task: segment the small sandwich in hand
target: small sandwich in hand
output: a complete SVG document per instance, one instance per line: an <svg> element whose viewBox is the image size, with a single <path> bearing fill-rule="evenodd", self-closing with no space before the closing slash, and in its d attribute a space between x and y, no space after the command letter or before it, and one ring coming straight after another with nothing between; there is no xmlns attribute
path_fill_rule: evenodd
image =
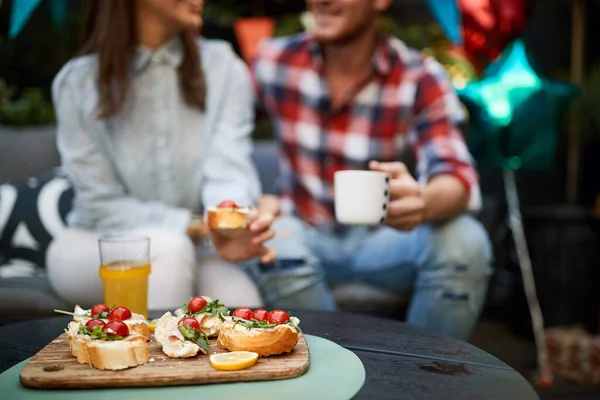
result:
<svg viewBox="0 0 600 400"><path fill-rule="evenodd" d="M197 319L201 329L207 337L213 337L217 336L225 316L229 316L230 312L227 307L220 303L218 299L213 300L206 296L195 296L182 308L175 310L175 315L180 318L185 317L193 317Z"/></svg>
<svg viewBox="0 0 600 400"><path fill-rule="evenodd" d="M75 321L70 322L67 329L71 353L76 357L79 363L86 363L95 368L102 370L120 370L137 366L149 362L149 356L148 345L144 336L130 331L127 325L121 321L111 321L105 322L100 319L89 319L85 325Z"/></svg>
<svg viewBox="0 0 600 400"><path fill-rule="evenodd" d="M74 313L58 310L54 310L56 312L73 316L73 320L84 325L91 319L99 319L106 323L109 321L121 321L125 323L130 331L144 336L146 340L150 340L150 332L146 318L140 314L132 313L127 307L118 306L111 310L106 304L96 304L91 309L87 310L82 309L79 305L75 305Z"/></svg>
<svg viewBox="0 0 600 400"><path fill-rule="evenodd" d="M157 321L154 336L156 340L161 346L164 353L171 358L183 358L192 357L201 352L206 355L210 350L208 339L200 327L198 320L193 317L189 317L179 318L167 312Z"/></svg>
<svg viewBox="0 0 600 400"><path fill-rule="evenodd" d="M248 207L239 207L234 201L228 200L224 200L216 207L209 207L207 210L208 229L218 232L223 235L228 236L237 236L242 234L248 229L248 215L252 208Z"/></svg>
<svg viewBox="0 0 600 400"><path fill-rule="evenodd" d="M297 343L301 332L298 326L300 322L297 317L291 317L285 311L279 310L269 311L262 309L253 311L247 308L241 308L234 311L231 317L226 317L217 340L218 347L232 351L246 351L258 353L262 357L273 355L278 355L291 352Z"/></svg>

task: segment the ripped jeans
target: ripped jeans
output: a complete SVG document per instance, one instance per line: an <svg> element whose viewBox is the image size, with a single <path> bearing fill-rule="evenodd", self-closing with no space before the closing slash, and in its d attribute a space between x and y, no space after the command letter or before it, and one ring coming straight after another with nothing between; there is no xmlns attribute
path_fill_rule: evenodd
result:
<svg viewBox="0 0 600 400"><path fill-rule="evenodd" d="M413 292L406 320L410 323L466 340L477 322L485 300L491 269L492 256L491 245L483 227L474 217L463 215L441 226L422 225L409 232L400 232L388 227L381 227L374 230L358 227L354 228L342 237L324 234L291 217L283 217L274 224L276 236L268 245L277 251L279 261L275 265L265 266L259 283L269 305L281 308L335 309L335 303L327 287L347 283L360 282L398 293Z"/></svg>

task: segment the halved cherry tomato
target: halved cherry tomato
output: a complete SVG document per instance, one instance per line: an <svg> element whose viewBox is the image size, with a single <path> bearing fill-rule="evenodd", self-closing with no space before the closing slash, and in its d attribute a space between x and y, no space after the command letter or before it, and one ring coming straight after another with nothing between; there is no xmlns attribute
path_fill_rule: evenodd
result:
<svg viewBox="0 0 600 400"><path fill-rule="evenodd" d="M268 319L269 313L267 310L263 309L258 309L253 312L253 318L259 321L265 321Z"/></svg>
<svg viewBox="0 0 600 400"><path fill-rule="evenodd" d="M189 301L188 306L188 311L192 313L196 313L199 312L206 306L207 302L203 297L199 296L195 296Z"/></svg>
<svg viewBox="0 0 600 400"><path fill-rule="evenodd" d="M234 311L232 315L235 317L250 321L253 316L252 310L248 308L239 308Z"/></svg>
<svg viewBox="0 0 600 400"><path fill-rule="evenodd" d="M97 326L101 326L103 327L105 326L105 322L103 320L99 319L91 319L84 325L87 327L92 330Z"/></svg>
<svg viewBox="0 0 600 400"><path fill-rule="evenodd" d="M108 318L109 320L114 321L123 321L128 319L131 318L132 314L130 310L125 307L120 306L115 308L109 313Z"/></svg>
<svg viewBox="0 0 600 400"><path fill-rule="evenodd" d="M239 207L234 201L230 200L224 200L218 204L218 208L239 208Z"/></svg>
<svg viewBox="0 0 600 400"><path fill-rule="evenodd" d="M104 312L110 312L110 308L105 304L95 304L91 309L91 315L92 317L98 315L99 315Z"/></svg>
<svg viewBox="0 0 600 400"><path fill-rule="evenodd" d="M268 322L272 324L282 324L288 322L290 319L289 315L284 311L280 310L274 310L269 313L268 320Z"/></svg>
<svg viewBox="0 0 600 400"><path fill-rule="evenodd" d="M120 321L110 321L105 324L105 325L102 330L104 333L109 334L117 335L125 337L129 335L129 329L125 323Z"/></svg>
<svg viewBox="0 0 600 400"><path fill-rule="evenodd" d="M198 330L200 330L200 324L196 318L192 317L185 317L178 322L178 325L192 328Z"/></svg>

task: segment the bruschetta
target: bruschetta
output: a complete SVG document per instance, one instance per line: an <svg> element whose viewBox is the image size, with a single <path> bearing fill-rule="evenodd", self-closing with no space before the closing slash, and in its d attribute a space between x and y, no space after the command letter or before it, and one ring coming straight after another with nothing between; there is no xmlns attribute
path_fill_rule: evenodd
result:
<svg viewBox="0 0 600 400"><path fill-rule="evenodd" d="M73 320L84 325L91 319L100 319L106 323L110 320L121 321L125 323L131 332L137 333L143 336L148 340L150 340L150 332L146 318L140 314L132 313L128 308L119 306L111 309L105 304L96 304L90 309L86 310L77 305L75 307L73 315Z"/></svg>
<svg viewBox="0 0 600 400"><path fill-rule="evenodd" d="M207 337L201 329L197 319L193 317L184 317L182 318L174 316L168 311L156 323L156 328L154 334L155 339L161 346L163 353L172 358L186 358L195 356L200 352L207 355L210 350L210 346Z"/></svg>
<svg viewBox="0 0 600 400"><path fill-rule="evenodd" d="M207 210L207 220L209 229L226 236L237 236L242 234L247 230L248 224L248 214L251 212L252 208L248 207L241 207L231 200L224 200L215 207L209 207Z"/></svg>
<svg viewBox="0 0 600 400"><path fill-rule="evenodd" d="M289 316L285 311L277 310L269 312L263 309L253 311L247 308L241 308L234 311L231 317L226 317L218 336L217 347L233 351L246 351L258 353L262 357L287 353L291 352L296 345L301 334L298 318Z"/></svg>
<svg viewBox="0 0 600 400"><path fill-rule="evenodd" d="M109 321L105 323L102 319L89 319L85 325L79 322L71 321L68 325L67 332L71 353L80 363L89 365L99 370L120 370L137 366L149 362L148 346L145 337L135 332L130 332L128 327L123 321Z"/></svg>
<svg viewBox="0 0 600 400"><path fill-rule="evenodd" d="M186 304L181 308L177 309L174 313L176 317L182 318L187 317L193 317L197 319L201 329L207 337L216 337L224 320L223 318L230 315L229 309L223 304L219 303L218 299L213 300L209 297L205 296L195 296Z"/></svg>

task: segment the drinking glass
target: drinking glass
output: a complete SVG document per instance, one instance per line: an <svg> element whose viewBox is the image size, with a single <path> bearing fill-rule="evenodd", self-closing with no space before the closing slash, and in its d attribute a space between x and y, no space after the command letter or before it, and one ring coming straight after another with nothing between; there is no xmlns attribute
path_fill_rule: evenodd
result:
<svg viewBox="0 0 600 400"><path fill-rule="evenodd" d="M148 316L148 277L151 272L149 252L150 248L150 238L142 236L120 236L116 235L99 238L99 248L101 265L99 269L99 274L103 283L104 301L110 308L117 306L127 307L132 312Z"/></svg>

